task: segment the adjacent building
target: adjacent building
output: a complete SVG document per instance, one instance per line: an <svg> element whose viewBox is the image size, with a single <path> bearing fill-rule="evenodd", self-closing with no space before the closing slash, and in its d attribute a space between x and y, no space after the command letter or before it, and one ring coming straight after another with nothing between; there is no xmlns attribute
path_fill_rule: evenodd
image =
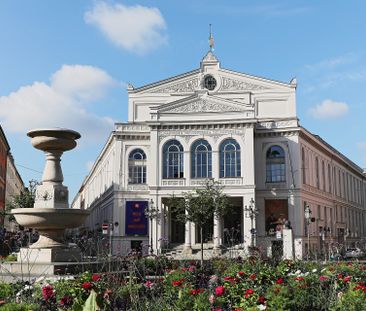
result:
<svg viewBox="0 0 366 311"><path fill-rule="evenodd" d="M22 179L16 167L13 156L12 155L9 151L7 160L6 181L5 202L10 202L15 196L19 195L24 188L24 184ZM4 222L4 226L7 230L12 231L14 231L17 227L17 225L13 222L9 222L9 218L5 217Z"/></svg>
<svg viewBox="0 0 366 311"><path fill-rule="evenodd" d="M6 182L7 164L7 160L10 148L4 132L1 126L0 127L0 212L4 212L5 210L6 198ZM0 227L3 227L4 221L4 217L0 215Z"/></svg>
<svg viewBox="0 0 366 311"><path fill-rule="evenodd" d="M324 141L301 126L296 113L296 80L281 82L242 73L222 68L217 58L209 51L201 61L199 68L183 74L137 88L128 85L128 123L117 123L89 174L85 179L73 203L73 207L91 209L91 214L85 226L91 230L99 229L103 223L108 223L114 237L114 252L124 254L143 243L150 246L154 252L173 247L189 252L198 247L200 230L192 223L183 224L177 220L177 211L166 205L167 199L173 195L177 196L201 186L205 179L212 178L221 182L233 208L231 213L222 219L213 219L212 224L204 228L205 247L221 250L234 246L246 249L253 243L265 250L274 249L282 244L281 231L284 225L293 227L295 254L300 258L310 250L324 252L336 242L352 244L361 243L366 234L365 175L362 169ZM149 207L158 210L154 218L145 217L144 210ZM306 206L311 209L311 221L309 225L305 217ZM259 211L253 219L246 211L250 207Z"/></svg>

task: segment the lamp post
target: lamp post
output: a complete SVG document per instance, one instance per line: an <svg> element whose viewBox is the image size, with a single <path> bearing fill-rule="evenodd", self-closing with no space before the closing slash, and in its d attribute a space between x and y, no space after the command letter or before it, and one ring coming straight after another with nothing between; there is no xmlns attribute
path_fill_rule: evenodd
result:
<svg viewBox="0 0 366 311"><path fill-rule="evenodd" d="M152 256L153 252L153 234L152 221L158 216L159 212L159 210L158 209L154 207L154 202L151 198L149 204L148 208L145 209L145 216L149 219L150 235L150 253Z"/></svg>
<svg viewBox="0 0 366 311"><path fill-rule="evenodd" d="M307 255L307 260L309 260L310 246L310 231L311 213L312 213L310 208L308 204L306 204L304 213L306 222L307 230L307 238L308 242Z"/></svg>
<svg viewBox="0 0 366 311"><path fill-rule="evenodd" d="M245 215L245 217L249 217L251 220L251 231L250 229L251 235L251 247L252 249L255 245L255 240L256 230L254 227L254 223L256 216L258 213L259 212L257 208L256 207L255 202L253 198L252 197L249 203L249 206L245 205L244 209Z"/></svg>

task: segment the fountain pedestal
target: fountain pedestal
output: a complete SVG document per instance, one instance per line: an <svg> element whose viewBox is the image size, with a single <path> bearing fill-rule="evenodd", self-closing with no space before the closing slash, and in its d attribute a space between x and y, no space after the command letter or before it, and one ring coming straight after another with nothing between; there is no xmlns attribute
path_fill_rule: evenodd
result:
<svg viewBox="0 0 366 311"><path fill-rule="evenodd" d="M71 248L65 243L64 238L65 229L72 228L76 228L83 224L90 212L85 210L69 208L68 199L68 188L62 184L63 178L60 162L63 152L73 149L76 145L76 141L81 135L73 130L55 128L47 129L31 130L27 135L32 138L31 141L34 147L45 152L46 156L46 162L42 178L42 184L36 187L35 201L34 208L25 208L13 209L12 213L19 225L29 228L36 229L40 235L39 240L28 248L22 248L18 254L18 262L10 267L12 271L18 270L25 271L30 274L36 274L42 272L49 274L56 274L56 269L60 270L60 265L72 262L76 263L81 261L81 253L79 249L75 247Z"/></svg>

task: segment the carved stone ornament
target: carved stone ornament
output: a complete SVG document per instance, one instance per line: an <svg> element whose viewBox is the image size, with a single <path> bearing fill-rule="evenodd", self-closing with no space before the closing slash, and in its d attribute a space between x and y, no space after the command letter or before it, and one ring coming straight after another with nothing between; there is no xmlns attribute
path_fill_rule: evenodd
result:
<svg viewBox="0 0 366 311"><path fill-rule="evenodd" d="M210 51L204 56L204 57L202 61L205 62L210 62L214 61L216 62L218 61L214 54Z"/></svg>
<svg viewBox="0 0 366 311"><path fill-rule="evenodd" d="M258 123L256 127L259 129L270 129L281 128L296 127L297 125L297 121L295 120L287 120L283 121L274 121L262 122Z"/></svg>
<svg viewBox="0 0 366 311"><path fill-rule="evenodd" d="M194 79L186 81L171 85L160 88L157 89L152 92L156 93L182 93L193 92L198 89L199 89L200 83L199 79L198 78L194 78Z"/></svg>
<svg viewBox="0 0 366 311"><path fill-rule="evenodd" d="M168 110L167 112L176 113L189 113L194 112L198 113L203 112L225 112L234 111L236 112L245 110L243 106L243 108L239 107L239 105L230 105L220 102L213 101L205 99L198 99L198 100L191 102L188 103L184 105Z"/></svg>
<svg viewBox="0 0 366 311"><path fill-rule="evenodd" d="M53 194L54 193L43 190L36 190L35 197L35 201L47 201L53 199Z"/></svg>
<svg viewBox="0 0 366 311"><path fill-rule="evenodd" d="M161 142L164 138L169 137L182 137L187 143L194 137L212 137L215 142L223 136L231 135L244 136L246 128L242 128L240 129L203 129L181 130L165 130L159 131L159 142Z"/></svg>
<svg viewBox="0 0 366 311"><path fill-rule="evenodd" d="M247 82L229 78L225 77L222 77L222 81L220 89L221 91L238 90L261 90L268 89L270 88L260 85L259 85L252 83Z"/></svg>

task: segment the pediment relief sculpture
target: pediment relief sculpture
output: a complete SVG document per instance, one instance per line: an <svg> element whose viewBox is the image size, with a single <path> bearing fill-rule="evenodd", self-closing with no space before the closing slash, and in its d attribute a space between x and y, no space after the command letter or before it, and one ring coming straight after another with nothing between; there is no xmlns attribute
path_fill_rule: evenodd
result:
<svg viewBox="0 0 366 311"><path fill-rule="evenodd" d="M241 90L260 90L269 89L269 87L267 87L260 85L240 80L230 78L226 77L221 77L221 84L220 91L229 91L234 90L232 91Z"/></svg>
<svg viewBox="0 0 366 311"><path fill-rule="evenodd" d="M154 93L182 93L193 92L199 88L200 84L200 82L198 78L194 78L194 79L189 80L178 83L171 85L162 87L152 91Z"/></svg>
<svg viewBox="0 0 366 311"><path fill-rule="evenodd" d="M244 111L245 108L235 104L231 105L223 102L215 101L203 98L184 104L164 110L164 112L173 113L202 113L209 112L207 113L222 112L228 112L232 111L233 112Z"/></svg>

